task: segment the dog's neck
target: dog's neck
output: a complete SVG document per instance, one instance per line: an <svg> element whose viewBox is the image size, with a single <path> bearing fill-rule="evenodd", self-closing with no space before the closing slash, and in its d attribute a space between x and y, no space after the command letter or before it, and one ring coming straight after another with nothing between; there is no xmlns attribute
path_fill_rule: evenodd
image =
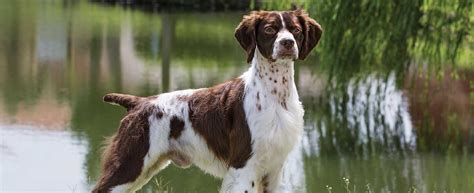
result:
<svg viewBox="0 0 474 193"><path fill-rule="evenodd" d="M271 61L263 56L262 56L257 47L249 70L250 75L250 79L249 83L254 86L260 87L262 89L261 93L262 97L266 97L267 100L275 100L279 103L286 109L288 99L294 95L296 90L294 79L294 61L290 59L286 60L281 60Z"/></svg>

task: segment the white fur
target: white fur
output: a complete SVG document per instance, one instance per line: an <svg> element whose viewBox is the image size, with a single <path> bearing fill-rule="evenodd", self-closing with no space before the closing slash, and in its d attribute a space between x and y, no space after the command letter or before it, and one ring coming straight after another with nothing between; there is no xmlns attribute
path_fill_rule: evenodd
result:
<svg viewBox="0 0 474 193"><path fill-rule="evenodd" d="M278 13L281 20L283 29L287 28L286 27L283 17L282 13Z"/></svg>

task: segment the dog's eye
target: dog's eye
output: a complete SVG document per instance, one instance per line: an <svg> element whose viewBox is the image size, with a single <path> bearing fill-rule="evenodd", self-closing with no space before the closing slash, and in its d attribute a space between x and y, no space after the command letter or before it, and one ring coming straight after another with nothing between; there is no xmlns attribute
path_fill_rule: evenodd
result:
<svg viewBox="0 0 474 193"><path fill-rule="evenodd" d="M292 32L292 33L297 34L301 33L301 28L297 27L293 29Z"/></svg>
<svg viewBox="0 0 474 193"><path fill-rule="evenodd" d="M269 26L264 28L265 33L269 34L273 34L277 32L276 31L273 27Z"/></svg>

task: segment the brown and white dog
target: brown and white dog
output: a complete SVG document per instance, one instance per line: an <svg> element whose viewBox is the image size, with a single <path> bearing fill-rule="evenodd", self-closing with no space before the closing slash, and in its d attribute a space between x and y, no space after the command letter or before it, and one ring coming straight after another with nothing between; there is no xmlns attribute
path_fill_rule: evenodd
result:
<svg viewBox="0 0 474 193"><path fill-rule="evenodd" d="M247 53L247 62L251 63L250 68L240 77L209 88L176 91L149 97L142 97L120 94L107 94L103 101L120 105L127 109L127 114L122 120L118 131L113 137L106 149L103 158L103 169L97 184L92 192L96 193L109 192L133 192L140 188L155 174L172 162L184 168L193 164L210 174L224 179L220 192L252 193L263 189L266 192L278 192L284 163L289 153L300 138L303 128L303 118L304 112L294 81L294 60L305 58L318 42L322 33L320 25L301 10L283 12L255 11L245 16L235 32L235 37Z"/></svg>

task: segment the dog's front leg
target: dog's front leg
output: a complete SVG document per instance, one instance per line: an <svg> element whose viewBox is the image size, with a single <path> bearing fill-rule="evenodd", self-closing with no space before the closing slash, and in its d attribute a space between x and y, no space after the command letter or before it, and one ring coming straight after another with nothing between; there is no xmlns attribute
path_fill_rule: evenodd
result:
<svg viewBox="0 0 474 193"><path fill-rule="evenodd" d="M246 167L236 169L231 167L226 174L223 180L223 182L221 188L220 193L256 193L256 186L257 180L256 182L255 168L251 165L244 166Z"/></svg>

